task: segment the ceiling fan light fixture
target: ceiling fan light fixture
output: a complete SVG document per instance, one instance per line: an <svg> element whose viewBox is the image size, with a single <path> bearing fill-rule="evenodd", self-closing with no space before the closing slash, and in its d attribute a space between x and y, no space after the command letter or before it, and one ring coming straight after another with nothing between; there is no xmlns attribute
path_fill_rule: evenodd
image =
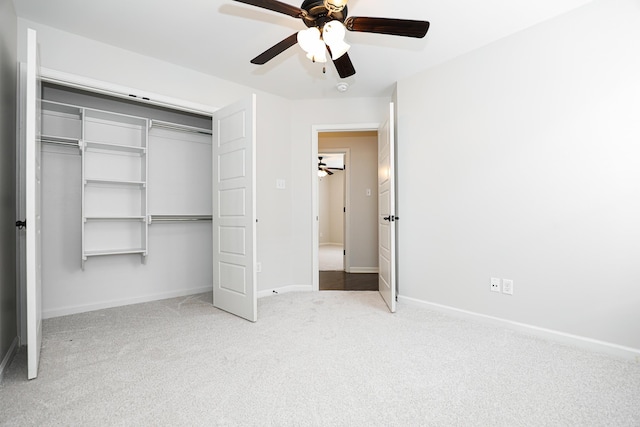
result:
<svg viewBox="0 0 640 427"><path fill-rule="evenodd" d="M299 31L297 37L298 43L303 50L307 53L307 58L314 62L327 62L325 45L319 36L321 36L319 28L314 27L307 28L309 29Z"/></svg>
<svg viewBox="0 0 640 427"><path fill-rule="evenodd" d="M319 178L323 178L327 176L329 174L324 170L318 170L318 172L317 173Z"/></svg>
<svg viewBox="0 0 640 427"><path fill-rule="evenodd" d="M331 12L338 12L342 11L347 4L348 0L324 0L324 4L325 8Z"/></svg>
<svg viewBox="0 0 640 427"><path fill-rule="evenodd" d="M324 44L320 40L312 51L307 53L307 58L314 62L325 63L327 62L326 49Z"/></svg>
<svg viewBox="0 0 640 427"><path fill-rule="evenodd" d="M319 29L315 27L312 27L307 29L298 31L297 38L298 43L303 50L308 53L313 51L315 42L320 41L320 33Z"/></svg>
<svg viewBox="0 0 640 427"><path fill-rule="evenodd" d="M344 55L350 49L350 45L343 41L345 40L346 30L343 24L340 21L334 20L324 24L322 36L325 43L330 48L333 61Z"/></svg>

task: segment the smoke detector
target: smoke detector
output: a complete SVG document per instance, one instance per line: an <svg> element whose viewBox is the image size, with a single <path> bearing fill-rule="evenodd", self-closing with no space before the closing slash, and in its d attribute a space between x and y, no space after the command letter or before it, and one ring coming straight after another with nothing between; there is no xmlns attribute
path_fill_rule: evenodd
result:
<svg viewBox="0 0 640 427"><path fill-rule="evenodd" d="M347 91L349 87L348 83L344 82L339 82L336 87L339 92L345 92Z"/></svg>

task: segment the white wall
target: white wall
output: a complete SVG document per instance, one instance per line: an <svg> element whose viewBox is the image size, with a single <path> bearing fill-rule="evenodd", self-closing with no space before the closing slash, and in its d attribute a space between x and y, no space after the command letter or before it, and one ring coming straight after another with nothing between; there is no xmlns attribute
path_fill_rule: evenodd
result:
<svg viewBox="0 0 640 427"><path fill-rule="evenodd" d="M332 220L331 199L332 194L331 191L332 186L330 180L325 178L318 178L319 227L319 244L331 244L331 224Z"/></svg>
<svg viewBox="0 0 640 427"><path fill-rule="evenodd" d="M344 207L345 203L344 198L345 180L344 171L338 170L334 170L332 175L328 175L322 178L318 178L319 219L319 240L320 244L329 244L344 245Z"/></svg>
<svg viewBox="0 0 640 427"><path fill-rule="evenodd" d="M24 58L25 35L27 26L38 30L42 67L198 104L220 107L257 92L258 162L258 259L263 265L263 272L258 275L259 290L289 286L292 282L292 211L291 158L281 154L291 152L290 102L282 98L241 86L207 75L18 18L18 57ZM45 203L49 208L49 215L43 218L43 276L43 311L46 317L90 309L189 293L211 287L211 246L190 245L190 236L210 234L211 225L193 224L187 231L177 225L165 224L152 225L150 232L150 257L144 266L136 256L101 257L89 260L85 272L80 271L79 242L64 231L79 227L79 212L70 212L80 195L66 189L72 184L80 160L71 156L62 162L58 154L45 153L43 161L44 187L48 189ZM288 186L283 190L276 190L275 178L284 178ZM56 243L64 242L62 251ZM66 199L70 199L66 205L60 204Z"/></svg>
<svg viewBox="0 0 640 427"><path fill-rule="evenodd" d="M15 226L16 216L16 200L15 196L16 184L16 116L17 48L17 17L11 0L0 0L0 149L2 153L0 157L0 380L2 376L3 362L17 336L16 287L16 230Z"/></svg>
<svg viewBox="0 0 640 427"><path fill-rule="evenodd" d="M317 125L344 125L346 129L352 124L381 123L388 108L390 100L386 98L356 98L354 99L333 99L329 100L321 99L292 101L291 120L292 155L293 203L293 234L295 238L293 242L293 260L292 264L293 280L295 284L310 286L313 282L313 247L312 240L313 236L312 189L312 183L317 175L317 159L312 152L312 126Z"/></svg>
<svg viewBox="0 0 640 427"><path fill-rule="evenodd" d="M26 54L26 28L32 28L37 31L40 48L41 65L46 68L73 74L157 94L216 107L222 107L254 92L251 88L239 85L202 73L132 52L31 21L19 17L18 22L19 43L18 48L19 61L24 61Z"/></svg>
<svg viewBox="0 0 640 427"><path fill-rule="evenodd" d="M399 82L398 89L399 241L399 292L404 296L639 349L640 349L640 49L640 3L636 0L602 0L504 39L438 67ZM513 297L489 292L489 277L514 279Z"/></svg>
<svg viewBox="0 0 640 427"><path fill-rule="evenodd" d="M257 158L257 211L258 221L257 231L258 259L263 269L258 275L258 290L262 291L274 288L281 288L293 285L292 268L294 245L292 206L293 186L290 128L291 105L289 101L273 96L259 95L257 103L257 121L258 135ZM286 189L276 189L276 180L284 180Z"/></svg>
<svg viewBox="0 0 640 427"><path fill-rule="evenodd" d="M344 216L345 194L345 172L340 170L335 170L331 176L327 176L330 186L330 195L331 217L329 235L329 242L344 245Z"/></svg>

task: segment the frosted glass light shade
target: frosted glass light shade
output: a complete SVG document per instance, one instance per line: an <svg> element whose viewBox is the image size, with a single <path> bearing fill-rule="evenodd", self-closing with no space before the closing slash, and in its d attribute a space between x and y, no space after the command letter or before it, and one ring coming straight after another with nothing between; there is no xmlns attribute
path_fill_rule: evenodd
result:
<svg viewBox="0 0 640 427"><path fill-rule="evenodd" d="M343 10L346 5L348 0L324 0L324 4L327 9L332 12L339 12Z"/></svg>
<svg viewBox="0 0 640 427"><path fill-rule="evenodd" d="M326 48L324 43L320 37L320 30L314 26L305 30L299 31L297 37L298 43L303 50L307 53L307 58L315 62L327 62L326 53Z"/></svg>
<svg viewBox="0 0 640 427"><path fill-rule="evenodd" d="M339 21L336 20L326 23L323 29L323 40L330 48L333 60L338 59L348 51L350 47L350 45L343 41L346 34L345 26Z"/></svg>
<svg viewBox="0 0 640 427"><path fill-rule="evenodd" d="M319 29L315 27L312 27L305 30L298 31L297 39L298 43L303 50L308 53L314 49L314 43L320 40L320 33Z"/></svg>
<svg viewBox="0 0 640 427"><path fill-rule="evenodd" d="M318 62L323 63L327 62L326 51L326 47L324 43L319 39L318 42L314 44L314 48L309 52L307 54L307 58L314 62Z"/></svg>

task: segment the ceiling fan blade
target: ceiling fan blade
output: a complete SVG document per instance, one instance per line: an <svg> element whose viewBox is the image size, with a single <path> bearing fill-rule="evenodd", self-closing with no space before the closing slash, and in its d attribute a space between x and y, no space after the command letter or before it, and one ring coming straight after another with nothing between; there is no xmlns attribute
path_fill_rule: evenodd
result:
<svg viewBox="0 0 640 427"><path fill-rule="evenodd" d="M347 53L344 53L342 56L335 60L333 62L340 77L345 78L354 75L356 72L354 67ZM326 48L330 51L329 47Z"/></svg>
<svg viewBox="0 0 640 427"><path fill-rule="evenodd" d="M285 14L297 18L302 18L306 13L303 9L275 0L235 0L235 1L247 4L266 9Z"/></svg>
<svg viewBox="0 0 640 427"><path fill-rule="evenodd" d="M334 173L327 169L324 170L326 171L328 175L333 175Z"/></svg>
<svg viewBox="0 0 640 427"><path fill-rule="evenodd" d="M424 21L384 18L358 17L348 17L344 23L346 28L351 31L376 33L417 38L423 38L426 34L430 25L429 21Z"/></svg>
<svg viewBox="0 0 640 427"><path fill-rule="evenodd" d="M295 33L273 46L267 50L250 61L251 63L255 64L262 65L274 58L276 56L288 49L297 43L297 33Z"/></svg>

